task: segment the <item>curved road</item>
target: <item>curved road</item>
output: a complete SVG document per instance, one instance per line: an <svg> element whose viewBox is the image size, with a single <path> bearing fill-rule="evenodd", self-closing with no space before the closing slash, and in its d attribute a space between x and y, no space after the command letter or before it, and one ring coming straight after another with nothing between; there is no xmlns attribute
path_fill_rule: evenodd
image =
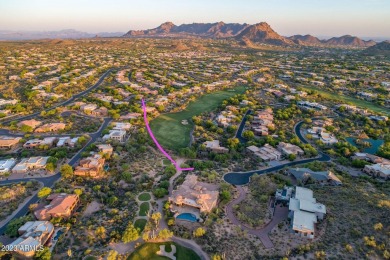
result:
<svg viewBox="0 0 390 260"><path fill-rule="evenodd" d="M98 131L88 135L91 137L84 147L77 152L70 160L68 164L74 167L78 161L81 157L81 153L91 144L95 142L101 135L102 131L108 126L112 119L110 118L104 118L104 120ZM61 177L60 171L48 177L15 179L11 180L1 180L0 185L3 185L21 182L23 181L36 180L43 183L44 187L52 187ZM48 111L60 106L66 105L71 103L77 98L81 97L87 94L99 86L111 71L113 69L110 69L104 73L95 84L86 90L79 93L73 96L69 99L63 102L52 107L42 111ZM39 199L36 193L19 211L18 211L10 221L13 219L21 217L27 214L29 210L29 205L38 202ZM41 111L25 116L17 118L12 120L3 122L3 123L7 123L11 121L20 120L25 120L33 118L40 114ZM4 234L4 232L9 221L0 227L0 235ZM9 133L8 130L0 129L0 133Z"/></svg>
<svg viewBox="0 0 390 260"><path fill-rule="evenodd" d="M13 121L15 121L28 120L40 115L41 111L49 111L61 106L65 106L68 105L73 102L78 98L84 96L90 92L98 87L111 72L112 70L111 68L104 73L94 85L83 91L79 93L72 96L72 97L65 101L61 103L55 105L49 108L24 116L16 118L6 120L0 123L5 124L7 124Z"/></svg>
<svg viewBox="0 0 390 260"><path fill-rule="evenodd" d="M314 158L310 158L297 161L290 162L280 165L264 169L245 172L234 172L228 173L224 176L224 180L229 183L235 185L242 185L246 184L250 181L250 177L254 174L263 174L272 172L280 170L284 168L284 167L295 166L295 165L307 163L315 161L320 161L325 162L330 160L330 156L319 151L319 156ZM300 131L301 127L304 122L302 121L294 125L294 131L298 138L304 143L308 143L306 139L302 135ZM312 120L318 120L321 118L312 118ZM244 117L243 121L246 119Z"/></svg>

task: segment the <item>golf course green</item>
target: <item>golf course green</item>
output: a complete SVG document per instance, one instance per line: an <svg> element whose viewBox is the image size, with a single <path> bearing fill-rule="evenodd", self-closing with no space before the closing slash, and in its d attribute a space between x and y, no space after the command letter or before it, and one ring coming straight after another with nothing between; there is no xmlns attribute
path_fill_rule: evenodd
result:
<svg viewBox="0 0 390 260"><path fill-rule="evenodd" d="M237 86L237 87L203 95L198 98L194 101L190 102L186 109L180 112L163 114L154 119L150 122L150 126L159 143L165 148L176 150L187 147L190 141L190 135L193 125L190 120L194 116L199 115L204 112L209 112L215 110L222 102L224 100L238 94L243 94L245 91L245 86ZM182 120L188 120L189 124L185 125L182 124Z"/></svg>

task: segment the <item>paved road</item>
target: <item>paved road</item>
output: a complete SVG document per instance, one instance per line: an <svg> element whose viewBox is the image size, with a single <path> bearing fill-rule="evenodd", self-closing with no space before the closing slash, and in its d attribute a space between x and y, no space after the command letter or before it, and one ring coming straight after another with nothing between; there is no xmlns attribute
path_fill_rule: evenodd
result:
<svg viewBox="0 0 390 260"><path fill-rule="evenodd" d="M32 119L38 116L39 116L42 111L49 111L61 106L65 106L68 105L73 102L78 98L83 96L100 86L100 85L109 74L111 73L112 69L109 69L104 73L94 85L83 91L79 93L72 96L72 97L65 101L61 103L55 105L47 109L44 109L40 111L24 116L7 120L2 122L2 124L8 124L13 121L19 121Z"/></svg>
<svg viewBox="0 0 390 260"><path fill-rule="evenodd" d="M272 172L280 170L284 168L284 167L288 167L311 162L315 161L319 161L326 162L330 160L330 156L319 151L318 152L319 156L312 158L295 161L272 167L266 169L249 171L247 172L234 172L228 173L224 176L224 180L229 183L235 185L242 185L246 184L250 181L250 177L254 174L263 174ZM298 137L303 143L309 143L302 135L300 131L301 127L304 122L302 121L295 125L294 130L295 133ZM321 118L312 118L312 120L318 120Z"/></svg>
<svg viewBox="0 0 390 260"><path fill-rule="evenodd" d="M247 119L247 115L251 114L252 112L252 110L248 110L243 117L243 118L236 133L236 136L234 137L238 138L241 143L244 143L248 141L246 138L242 137L242 133L245 127L245 126Z"/></svg>
<svg viewBox="0 0 390 260"><path fill-rule="evenodd" d="M111 73L112 69L109 69L104 73L94 85L87 89L73 96L69 99L50 108L42 110L38 112L25 116L2 122L3 124L8 123L12 121L18 121L31 119L39 115L43 111L48 111L60 106L64 106L69 104L73 102L78 98L83 96L87 94L98 87L109 74ZM99 129L94 133L89 134L90 138L91 137L87 144L72 157L68 163L70 166L75 166L78 161L81 157L81 153L91 144L95 142L101 135L103 130L108 126L112 119L110 118L104 118L103 122ZM44 177L34 178L35 177L28 178L8 180L0 180L0 186L3 185L22 182L22 181L37 180L42 183L43 183L44 187L52 187L61 177L60 171L48 177ZM37 195L35 195L14 215L13 219L18 218L24 216L28 213L29 209L29 205L38 202L39 199ZM4 232L9 221L0 227L0 235L4 234ZM0 134L9 134L9 130L4 129L0 129Z"/></svg>

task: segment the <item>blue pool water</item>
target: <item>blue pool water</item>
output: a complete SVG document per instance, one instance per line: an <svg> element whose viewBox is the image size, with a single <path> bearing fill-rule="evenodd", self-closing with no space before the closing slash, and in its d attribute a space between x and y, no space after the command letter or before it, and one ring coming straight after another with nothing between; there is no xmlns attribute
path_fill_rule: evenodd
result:
<svg viewBox="0 0 390 260"><path fill-rule="evenodd" d="M58 238L65 232L63 230L59 230L56 234L54 238L52 239L57 240L58 240Z"/></svg>
<svg viewBox="0 0 390 260"><path fill-rule="evenodd" d="M384 140L365 139L364 139L362 140L371 143L371 147L364 148L363 151L363 152L371 154L376 154L376 153L381 145L384 143ZM346 140L351 144L357 147L357 145L355 142L356 138L351 137L347 137Z"/></svg>
<svg viewBox="0 0 390 260"><path fill-rule="evenodd" d="M181 213L183 214L179 214L176 218L177 219L184 220L192 222L197 222L197 220L196 216L190 213Z"/></svg>

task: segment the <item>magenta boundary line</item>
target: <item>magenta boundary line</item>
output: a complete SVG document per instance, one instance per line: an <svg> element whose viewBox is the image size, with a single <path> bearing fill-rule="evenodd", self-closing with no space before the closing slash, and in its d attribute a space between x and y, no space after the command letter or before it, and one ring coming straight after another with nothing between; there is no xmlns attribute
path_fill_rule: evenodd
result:
<svg viewBox="0 0 390 260"><path fill-rule="evenodd" d="M144 114L144 121L148 132L150 136L156 145L157 147L167 159L169 159L172 163L176 167L177 171L191 171L195 169L193 168L180 168L180 167L175 160L173 160L171 156L166 152L158 142L153 133L149 125L149 123L147 117L146 106L143 98L142 100L142 106Z"/></svg>

